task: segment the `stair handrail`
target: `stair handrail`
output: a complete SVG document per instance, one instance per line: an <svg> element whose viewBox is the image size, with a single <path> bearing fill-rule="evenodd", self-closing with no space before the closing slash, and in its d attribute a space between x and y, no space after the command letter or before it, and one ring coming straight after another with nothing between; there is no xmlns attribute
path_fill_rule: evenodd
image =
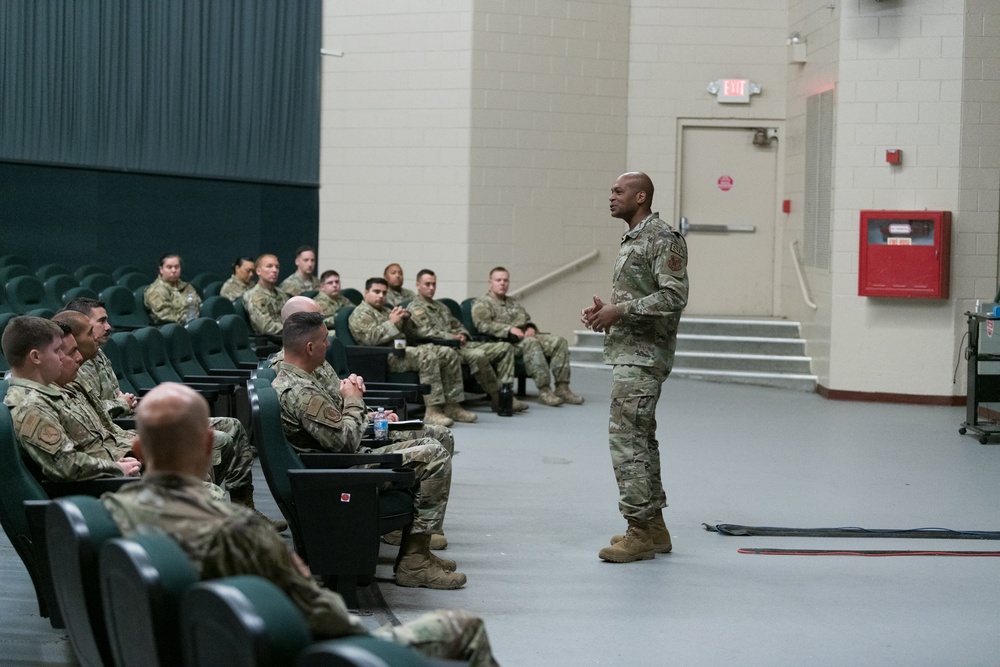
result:
<svg viewBox="0 0 1000 667"><path fill-rule="evenodd" d="M508 296L515 297L519 297L536 290L553 282L560 278L566 274L579 269L597 259L600 253L598 249L594 249L589 253L578 258L508 293Z"/></svg>
<svg viewBox="0 0 1000 667"><path fill-rule="evenodd" d="M796 271L801 292L806 305L816 311L819 307L812 301L809 290L801 265L798 255L798 245L797 240L792 240L789 246L793 259L794 266Z"/></svg>

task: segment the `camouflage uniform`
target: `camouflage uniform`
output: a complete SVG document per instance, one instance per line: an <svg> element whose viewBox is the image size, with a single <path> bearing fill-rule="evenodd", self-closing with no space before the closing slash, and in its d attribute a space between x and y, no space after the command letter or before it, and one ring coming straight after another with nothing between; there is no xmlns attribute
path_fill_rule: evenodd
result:
<svg viewBox="0 0 1000 667"><path fill-rule="evenodd" d="M250 319L252 327L255 333L264 334L280 335L282 328L280 313L289 296L280 290L266 289L258 283L248 290L243 297L244 307Z"/></svg>
<svg viewBox="0 0 1000 667"><path fill-rule="evenodd" d="M438 441L444 446L450 455L454 453L454 437L451 429L443 426L428 424L424 424L420 427L408 430L391 430L388 434L388 439L393 442L423 438L430 438ZM322 365L313 371L313 375L320 384L328 393L339 394L340 379L333 368L328 362L324 361ZM283 348L270 358L269 366L276 372L280 363L284 360ZM371 412L370 408L366 406L366 412Z"/></svg>
<svg viewBox="0 0 1000 667"><path fill-rule="evenodd" d="M465 397L459 356L453 349L437 345L428 344L407 347L403 356L389 354L388 367L391 372L418 371L420 383L429 384L432 391L423 398L426 406L435 406L450 403L460 403ZM360 345L377 346L391 344L394 338L405 334L389 320L387 310L378 311L364 301L350 314L349 323L351 334Z"/></svg>
<svg viewBox="0 0 1000 667"><path fill-rule="evenodd" d="M298 451L308 451L402 453L404 466L414 469L417 481L414 522L410 531L415 534L441 533L451 483L451 458L445 447L435 440L428 438L398 442L375 448L361 447L361 440L368 423L367 411L362 400L355 397L345 398L337 391L332 391L320 383L315 376L291 364L279 362L276 379L271 383L280 400L283 430L291 445Z"/></svg>
<svg viewBox="0 0 1000 667"><path fill-rule="evenodd" d="M187 282L179 281L174 287L158 277L144 292L144 303L150 314L150 318L153 324L174 323L184 324L187 320L187 301L189 294L193 296L196 306L200 310L201 300L195 288Z"/></svg>
<svg viewBox="0 0 1000 667"><path fill-rule="evenodd" d="M444 304L418 296L410 302L407 308L411 315L409 329L411 334L419 339L432 338L452 339L456 335L464 335L468 341L457 350L463 363L468 365L480 387L491 396L499 392L501 384L513 381L515 369L513 345L505 342L473 342L469 333ZM495 372L492 364L496 364Z"/></svg>
<svg viewBox="0 0 1000 667"><path fill-rule="evenodd" d="M614 271L611 303L617 305L622 317L605 336L604 362L613 366L609 432L611 456L620 494L619 508L625 518L648 522L659 516L659 510L667 505L661 480L660 459L656 434L655 410L663 382L669 374L673 364L679 320L688 298L687 251L684 239L654 214L650 214L633 229L624 234Z"/></svg>
<svg viewBox="0 0 1000 667"><path fill-rule="evenodd" d="M319 290L320 282L315 275L311 276L307 279L303 279L297 271L285 279L278 287L278 289L293 297L301 294L306 291Z"/></svg>
<svg viewBox="0 0 1000 667"><path fill-rule="evenodd" d="M97 399L105 411L112 417L117 417L129 414L133 411L129 405L119 398L120 386L110 360L104 352L99 349L96 357L83 363L78 371L76 383L83 387L92 399Z"/></svg>
<svg viewBox="0 0 1000 667"><path fill-rule="evenodd" d="M223 283L219 295L233 301L242 296L252 287L252 284L245 284L234 275Z"/></svg>
<svg viewBox="0 0 1000 667"><path fill-rule="evenodd" d="M335 325L335 316L337 311L341 308L353 305L351 301L342 295L338 295L335 299L322 291L313 298L321 308L324 319L324 323L328 329L333 329Z"/></svg>
<svg viewBox="0 0 1000 667"><path fill-rule="evenodd" d="M557 335L538 332L536 327L536 335L526 336L514 344L517 350L522 354L527 374L531 377L540 390L550 386L549 370L556 384L568 384L570 380L570 370L567 340ZM523 329L532 322L530 316L524 307L513 298L500 298L490 292L474 301L472 307L472 318L478 332L503 340L507 340L511 327L517 327Z"/></svg>
<svg viewBox="0 0 1000 667"><path fill-rule="evenodd" d="M104 494L102 501L125 536L161 529L184 549L202 580L248 574L264 577L282 589L301 612L316 639L368 634L360 618L350 613L340 595L319 585L296 568L284 540L272 527L248 509L218 500L207 494L196 478L167 472L151 474L141 481L127 485L117 492ZM423 615L409 624L376 630L373 634L387 640L409 645L431 657L467 660L474 666L495 665L483 623L479 618L461 611L441 611Z"/></svg>
<svg viewBox="0 0 1000 667"><path fill-rule="evenodd" d="M406 288L402 287L397 291L391 288L387 288L386 300L386 304L390 309L398 305L402 305L403 302L414 299L416 297L416 293Z"/></svg>
<svg viewBox="0 0 1000 667"><path fill-rule="evenodd" d="M112 437L83 415L79 429L72 430L81 440L72 439L63 424L63 415L69 415L70 403L59 388L40 384L26 379L12 378L4 402L10 408L15 431L24 454L37 464L48 479L56 481L75 481L92 479L103 476L123 476L123 471L117 462L127 451Z"/></svg>

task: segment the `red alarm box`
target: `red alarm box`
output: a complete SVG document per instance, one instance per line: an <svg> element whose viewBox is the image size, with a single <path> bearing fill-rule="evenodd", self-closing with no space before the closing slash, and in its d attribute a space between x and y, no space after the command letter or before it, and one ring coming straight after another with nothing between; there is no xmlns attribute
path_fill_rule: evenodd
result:
<svg viewBox="0 0 1000 667"><path fill-rule="evenodd" d="M950 236L951 213L947 211L860 211L859 281L858 296L917 298L949 298Z"/></svg>

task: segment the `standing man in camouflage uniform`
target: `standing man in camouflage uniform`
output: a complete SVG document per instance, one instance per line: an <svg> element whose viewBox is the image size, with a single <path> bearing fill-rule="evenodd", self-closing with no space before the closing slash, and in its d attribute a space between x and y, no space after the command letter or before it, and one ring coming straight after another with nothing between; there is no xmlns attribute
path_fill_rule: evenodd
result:
<svg viewBox="0 0 1000 667"><path fill-rule="evenodd" d="M385 267L383 275L387 285L386 304L391 308L402 305L403 303L412 299L416 296L414 292L404 287L404 275L400 264L396 263L392 263Z"/></svg>
<svg viewBox="0 0 1000 667"><path fill-rule="evenodd" d="M259 334L280 335L281 331L280 311L282 307L289 297L286 293L275 288L279 274L280 267L277 257L271 254L264 254L257 258L255 266L255 271L258 278L258 283L243 296L243 303L251 322L254 332Z"/></svg>
<svg viewBox="0 0 1000 667"><path fill-rule="evenodd" d="M523 356L526 372L534 381L539 391L539 402L549 406L558 406L564 403L581 404L585 401L569 389L570 370L567 340L554 334L539 332L525 308L514 299L506 296L510 282L509 272L503 267L499 266L492 269L489 276L489 292L475 300L472 307L473 322L479 332L501 340L513 343ZM550 387L550 371L556 385L555 392Z"/></svg>
<svg viewBox="0 0 1000 667"><path fill-rule="evenodd" d="M368 634L359 618L349 612L341 596L315 583L306 565L288 549L281 537L270 527L247 511L213 499L198 481L209 465L210 439L204 428L208 409L201 396L181 385L166 383L152 390L144 399L137 415L138 435L135 447L146 459L147 473L143 480L101 498L125 536L152 528L164 531L184 549L202 580L246 574L264 577L282 589L302 613L315 639ZM430 657L463 660L476 667L496 666L482 619L461 611L440 611L426 614L405 625L382 628L371 633L383 639L411 646Z"/></svg>
<svg viewBox="0 0 1000 667"><path fill-rule="evenodd" d="M324 317L324 322L330 330L334 329L336 312L341 308L353 305L350 300L341 295L341 282L339 273L333 270L328 270L321 274L319 292L315 298L315 302L319 305Z"/></svg>
<svg viewBox="0 0 1000 667"><path fill-rule="evenodd" d="M427 423L450 427L454 421L469 423L477 421L476 415L463 409L459 403L465 398L460 361L457 353L452 349L436 345L426 344L407 346L402 356L390 354L388 358L388 369L394 372L418 370L420 382L431 386L431 392L423 397L426 408L424 419ZM366 281L364 300L350 315L349 324L351 333L358 344L373 346L391 345L396 338L405 337L409 313L398 305L389 310L385 308L387 285L385 279L374 277Z"/></svg>
<svg viewBox="0 0 1000 667"><path fill-rule="evenodd" d="M688 299L687 250L684 238L652 212L653 184L644 172L627 172L614 182L609 200L611 216L623 220L630 229L623 235L613 277L612 297L607 304L594 294L593 303L582 311L582 322L593 331L606 332L604 358L613 368L609 430L610 451L620 496L619 507L629 526L624 536L613 536L611 546L601 549L599 557L612 563L652 559L656 553L668 553L673 546L661 510L667 505L661 479L660 457L657 440L655 412L662 386L673 365L679 319Z"/></svg>
<svg viewBox="0 0 1000 667"><path fill-rule="evenodd" d="M252 278L254 274L255 263L253 259L249 257L240 257L233 264L233 273L222 286L219 295L234 301L245 294L248 289L252 286Z"/></svg>
<svg viewBox="0 0 1000 667"><path fill-rule="evenodd" d="M341 380L337 392L329 391L313 374L324 362L329 342L321 313L301 312L290 315L285 321L284 360L278 364L276 377L272 384L280 402L283 429L291 445L298 451L327 451L349 453L360 451L382 453L396 452L402 454L404 466L415 470L417 482L413 524L408 538L402 543L396 582L400 586L454 589L466 584L466 576L455 571L455 563L433 555L430 550L431 535L441 532L451 484L451 457L444 446L430 438L393 443L375 448L361 447L361 438L368 424L368 413L363 401L364 381L356 375Z"/></svg>
<svg viewBox="0 0 1000 667"><path fill-rule="evenodd" d="M309 246L301 246L297 249L295 259L296 271L284 280L279 286L280 290L291 296L301 295L304 291L318 290L320 282L315 276L316 254L314 249Z"/></svg>
<svg viewBox="0 0 1000 667"><path fill-rule="evenodd" d="M194 287L188 283L180 280L182 261L178 254L167 254L162 257L159 264L159 277L144 291L144 302L153 324L178 323L182 324L198 316L201 303L201 299Z"/></svg>
<svg viewBox="0 0 1000 667"><path fill-rule="evenodd" d="M423 269L417 273L417 296L406 306L410 316L410 331L418 339L446 339L459 341L458 352L463 363L469 366L478 384L491 398L491 406L494 412L498 411L500 400L499 393L501 384L513 382L515 369L513 345L505 342L472 342L470 333L452 314L447 306L434 300L436 292L436 274L428 269ZM528 404L514 398L513 407L516 412L527 410Z"/></svg>

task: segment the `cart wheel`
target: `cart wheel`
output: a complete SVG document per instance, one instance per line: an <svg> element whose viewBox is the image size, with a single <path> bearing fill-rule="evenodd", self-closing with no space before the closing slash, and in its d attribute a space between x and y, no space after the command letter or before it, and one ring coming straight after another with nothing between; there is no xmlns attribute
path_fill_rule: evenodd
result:
<svg viewBox="0 0 1000 667"><path fill-rule="evenodd" d="M960 427L958 431L960 435L964 435L967 433L967 429L963 426L964 427Z"/></svg>
<svg viewBox="0 0 1000 667"><path fill-rule="evenodd" d="M988 437L984 435L979 438L979 440L980 444L985 445L988 443Z"/></svg>

